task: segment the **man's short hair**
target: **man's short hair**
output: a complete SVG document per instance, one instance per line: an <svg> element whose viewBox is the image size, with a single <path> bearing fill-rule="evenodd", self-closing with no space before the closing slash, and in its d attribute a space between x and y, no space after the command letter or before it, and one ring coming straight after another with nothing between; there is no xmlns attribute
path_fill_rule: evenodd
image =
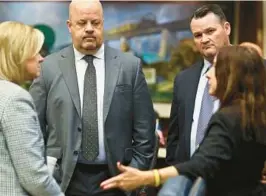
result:
<svg viewBox="0 0 266 196"><path fill-rule="evenodd" d="M198 19L204 17L208 14L211 13L215 14L219 18L221 22L227 21L227 19L222 9L219 5L215 4L208 4L204 5L197 9L193 14L190 20L191 22L193 18L196 19Z"/></svg>

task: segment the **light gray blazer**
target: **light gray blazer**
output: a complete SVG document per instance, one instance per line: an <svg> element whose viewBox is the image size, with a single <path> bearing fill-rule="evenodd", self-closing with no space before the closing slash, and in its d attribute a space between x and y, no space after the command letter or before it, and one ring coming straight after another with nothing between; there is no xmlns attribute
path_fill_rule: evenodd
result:
<svg viewBox="0 0 266 196"><path fill-rule="evenodd" d="M60 188L55 181L49 174L47 166L45 165L44 152L44 146L43 137L39 125L38 119L32 99L29 93L19 86L10 82L4 80L0 80L0 158L0 196L19 196L23 195L50 196L57 196L62 195Z"/></svg>

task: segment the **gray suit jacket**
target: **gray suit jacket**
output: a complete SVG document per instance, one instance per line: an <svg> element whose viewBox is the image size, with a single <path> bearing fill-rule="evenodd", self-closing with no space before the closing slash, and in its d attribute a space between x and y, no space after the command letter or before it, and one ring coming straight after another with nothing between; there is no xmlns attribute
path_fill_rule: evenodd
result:
<svg viewBox="0 0 266 196"><path fill-rule="evenodd" d="M4 80L0 80L0 90L1 94L0 99L0 176L0 196L19 196L23 195L50 196L57 196L61 194L60 188L50 174L49 174L47 166L45 165L44 152L44 145L42 133L40 129L38 119L32 99L28 92L17 85Z"/></svg>
<svg viewBox="0 0 266 196"><path fill-rule="evenodd" d="M105 46L105 85L103 115L104 122L105 144L105 148L109 169L112 175L117 175L118 171L116 167L116 162L121 161L134 167L141 169L148 169L154 154L155 128L155 122L153 106L144 76L142 71L141 64L139 59L130 54L124 54L117 50ZM30 92L35 102L41 126L47 142L47 156L56 157L59 161L59 168L58 172L62 190L66 190L77 162L78 156L80 150L82 133L80 103L74 57L73 46L72 45L62 50L47 57L42 65L41 76L33 82Z"/></svg>

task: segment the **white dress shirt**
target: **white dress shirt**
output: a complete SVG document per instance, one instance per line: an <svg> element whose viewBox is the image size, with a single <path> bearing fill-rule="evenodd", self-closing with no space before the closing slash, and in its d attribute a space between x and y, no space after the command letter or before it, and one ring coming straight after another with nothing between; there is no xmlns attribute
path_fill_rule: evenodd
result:
<svg viewBox="0 0 266 196"><path fill-rule="evenodd" d="M93 162L105 162L106 160L106 156L104 144L104 136L103 115L103 109L105 78L105 70L104 49L104 43L94 56L93 61L94 66L96 70L96 74L97 96L97 103L98 123L98 127L99 149L99 154L95 161ZM82 114L83 104L84 82L84 78L86 70L88 65L87 63L83 58L85 55L76 50L74 46L75 64L76 70L78 83L81 111L81 116Z"/></svg>
<svg viewBox="0 0 266 196"><path fill-rule="evenodd" d="M190 155L192 156L197 148L199 146L196 146L196 139L198 123L201 105L204 91L205 87L207 83L206 72L211 65L208 61L204 59L204 65L202 69L198 85L195 101L193 117L192 125L191 130L191 134L190 151ZM219 106L219 100L215 99L214 104L213 113L214 113L218 110Z"/></svg>

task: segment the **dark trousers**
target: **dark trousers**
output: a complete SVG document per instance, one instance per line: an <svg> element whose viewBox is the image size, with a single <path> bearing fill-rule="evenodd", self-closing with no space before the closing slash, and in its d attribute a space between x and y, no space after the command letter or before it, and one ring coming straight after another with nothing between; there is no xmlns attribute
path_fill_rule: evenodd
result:
<svg viewBox="0 0 266 196"><path fill-rule="evenodd" d="M69 185L66 191L65 195L68 196L125 196L125 194L122 190L114 189L106 191L102 190L100 186L100 183L107 179L111 177L109 173L108 166L106 165L92 165L82 164L78 163L75 169Z"/></svg>

